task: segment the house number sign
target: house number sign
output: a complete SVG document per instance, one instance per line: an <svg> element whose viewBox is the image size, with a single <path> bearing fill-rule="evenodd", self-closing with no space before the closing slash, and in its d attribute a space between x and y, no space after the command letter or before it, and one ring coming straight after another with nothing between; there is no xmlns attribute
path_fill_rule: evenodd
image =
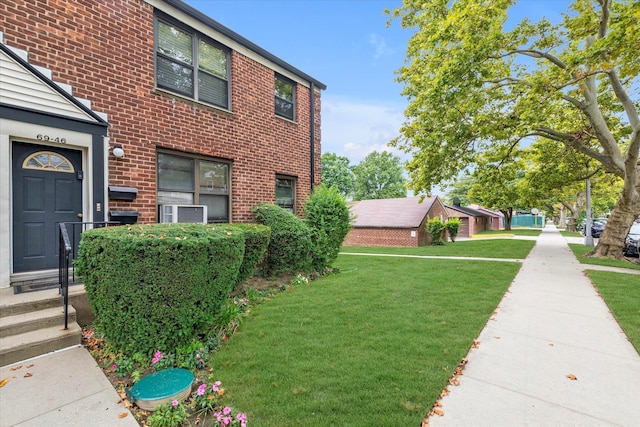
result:
<svg viewBox="0 0 640 427"><path fill-rule="evenodd" d="M63 144L66 144L66 138L54 137L44 134L38 134L35 139L46 141L55 142Z"/></svg>

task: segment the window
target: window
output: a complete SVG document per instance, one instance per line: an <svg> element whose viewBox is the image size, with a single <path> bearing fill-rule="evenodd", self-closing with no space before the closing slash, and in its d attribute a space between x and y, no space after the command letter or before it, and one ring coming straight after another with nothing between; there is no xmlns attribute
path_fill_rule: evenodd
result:
<svg viewBox="0 0 640 427"><path fill-rule="evenodd" d="M23 169L48 170L59 172L74 173L74 168L70 161L60 154L43 150L42 152L37 152L31 155L24 160L23 165Z"/></svg>
<svg viewBox="0 0 640 427"><path fill-rule="evenodd" d="M292 120L295 120L295 83L276 74L275 81L275 114L282 117Z"/></svg>
<svg viewBox="0 0 640 427"><path fill-rule="evenodd" d="M230 164L216 160L197 157L191 157L184 155L177 155L161 152L157 155L158 191L158 205L170 204L207 205L208 222L229 222L229 198Z"/></svg>
<svg viewBox="0 0 640 427"><path fill-rule="evenodd" d="M295 178L276 176L276 204L281 207L295 214Z"/></svg>
<svg viewBox="0 0 640 427"><path fill-rule="evenodd" d="M159 88L165 89L196 100L224 108L229 108L228 51L196 34L163 21L158 21L157 25L156 56L156 83Z"/></svg>

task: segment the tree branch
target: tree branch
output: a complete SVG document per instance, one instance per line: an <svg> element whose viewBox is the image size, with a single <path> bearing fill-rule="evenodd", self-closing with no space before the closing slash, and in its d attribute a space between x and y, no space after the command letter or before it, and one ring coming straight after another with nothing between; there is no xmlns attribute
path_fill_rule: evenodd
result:
<svg viewBox="0 0 640 427"><path fill-rule="evenodd" d="M609 10L610 4L610 0L597 0L602 9L602 14L599 20L599 27L598 32L599 38L604 38L608 27L609 16L610 16Z"/></svg>
<svg viewBox="0 0 640 427"><path fill-rule="evenodd" d="M614 93L624 108L630 124L631 124L632 128L637 128L640 123L640 119L638 115L638 112L632 100L630 99L625 90L617 75L616 71L613 69L607 72L611 86L612 86Z"/></svg>
<svg viewBox="0 0 640 427"><path fill-rule="evenodd" d="M602 154L580 143L580 140L573 135L561 132L559 132L549 128L539 128L535 131L530 133L528 136L539 136L561 142L577 151L586 155L600 162L611 172L618 176L623 177L625 176L624 164L615 161L615 160L612 156Z"/></svg>

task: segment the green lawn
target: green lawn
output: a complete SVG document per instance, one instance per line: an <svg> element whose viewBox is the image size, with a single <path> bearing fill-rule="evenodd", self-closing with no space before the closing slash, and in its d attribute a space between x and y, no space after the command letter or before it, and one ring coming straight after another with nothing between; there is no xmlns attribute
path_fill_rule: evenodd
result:
<svg viewBox="0 0 640 427"><path fill-rule="evenodd" d="M541 229L521 228L515 228L511 230L485 230L481 232L474 234L474 236L489 237L494 236L507 235L530 236L539 236L542 230Z"/></svg>
<svg viewBox="0 0 640 427"><path fill-rule="evenodd" d="M633 262L619 260L602 258L594 258L586 257L582 256L594 248L580 244L574 244L570 243L569 246L576 256L579 262L583 264L596 265L601 265L605 266L627 268L640 270L640 265L632 263Z"/></svg>
<svg viewBox="0 0 640 427"><path fill-rule="evenodd" d="M520 263L442 260L432 259L359 257L340 255L335 265L341 272L279 294L269 301L254 307L238 331L210 360L213 374L227 389L226 399L235 407L248 413L250 424L260 426L417 426L429 411L455 369L495 309L520 267ZM526 253L510 254L522 258ZM456 243L455 248L465 247Z"/></svg>
<svg viewBox="0 0 640 427"><path fill-rule="evenodd" d="M640 276L632 274L587 270L587 274L596 287L627 336L638 352L640 352Z"/></svg>
<svg viewBox="0 0 640 427"><path fill-rule="evenodd" d="M377 253L434 256L484 257L489 258L524 259L533 247L536 241L526 240L508 239L501 239L499 240L469 240L453 242L448 242L441 246L403 247L367 247L343 246L340 252L347 253Z"/></svg>

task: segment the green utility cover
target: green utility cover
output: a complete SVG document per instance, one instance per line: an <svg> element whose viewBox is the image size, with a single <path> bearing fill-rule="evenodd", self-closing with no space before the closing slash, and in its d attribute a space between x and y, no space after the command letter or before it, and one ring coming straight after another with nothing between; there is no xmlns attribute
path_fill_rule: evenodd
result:
<svg viewBox="0 0 640 427"><path fill-rule="evenodd" d="M194 374L186 369L178 368L173 368L160 371L146 376L139 380L131 389L131 395L134 400L153 400L164 399L178 394L191 387L194 380Z"/></svg>

